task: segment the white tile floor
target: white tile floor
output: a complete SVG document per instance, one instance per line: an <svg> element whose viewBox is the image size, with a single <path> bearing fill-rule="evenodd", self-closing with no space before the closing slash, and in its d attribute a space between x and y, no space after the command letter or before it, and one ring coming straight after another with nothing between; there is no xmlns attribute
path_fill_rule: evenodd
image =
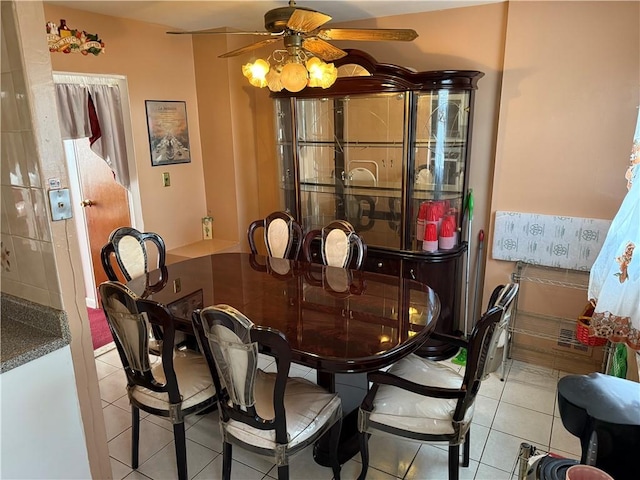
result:
<svg viewBox="0 0 640 480"><path fill-rule="evenodd" d="M544 450L550 450L568 458L580 458L580 441L564 429L557 410L556 383L564 373L512 360L504 383L494 374L482 384L477 401L471 434L471 462L468 468L460 468L460 479L493 480L510 479L520 443L526 441ZM117 352L112 350L96 358L113 474L114 479L162 480L176 478L173 432L168 421L141 413L140 467L134 472L130 466L131 422L125 387L126 383ZM381 436L372 436L370 442L370 466L367 478L373 480L433 480L447 480L447 447L443 444L422 444ZM188 417L186 427L189 478L197 480L221 478L222 460L217 411L206 415ZM277 471L269 458L254 455L235 447L231 478L245 480L277 478ZM290 467L290 479L319 480L332 480L332 471L313 462L310 448L293 458ZM356 456L342 467L342 479L356 479L360 471L360 457ZM291 376L304 376L315 381L315 371L292 364ZM262 359L261 368L269 368L271 360L266 357Z"/></svg>

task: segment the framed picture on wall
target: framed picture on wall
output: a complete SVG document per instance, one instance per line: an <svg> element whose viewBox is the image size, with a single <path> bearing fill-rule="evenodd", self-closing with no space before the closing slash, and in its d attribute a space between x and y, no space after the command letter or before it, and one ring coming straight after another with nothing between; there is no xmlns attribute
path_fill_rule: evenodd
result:
<svg viewBox="0 0 640 480"><path fill-rule="evenodd" d="M145 101L152 167L170 164L187 163L191 162L186 107L186 101L169 101L147 100Z"/></svg>

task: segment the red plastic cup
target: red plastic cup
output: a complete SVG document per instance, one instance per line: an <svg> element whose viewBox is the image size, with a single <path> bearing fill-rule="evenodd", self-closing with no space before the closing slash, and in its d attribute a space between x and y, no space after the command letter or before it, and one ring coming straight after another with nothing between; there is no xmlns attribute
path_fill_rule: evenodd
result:
<svg viewBox="0 0 640 480"><path fill-rule="evenodd" d="M436 221L431 223L427 223L425 227L425 237L423 243L423 251L432 252L437 251L438 247L437 225Z"/></svg>

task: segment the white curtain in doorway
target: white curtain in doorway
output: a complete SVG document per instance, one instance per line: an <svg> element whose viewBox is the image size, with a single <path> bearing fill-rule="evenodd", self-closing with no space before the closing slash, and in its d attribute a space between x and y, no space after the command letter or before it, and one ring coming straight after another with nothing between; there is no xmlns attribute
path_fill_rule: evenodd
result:
<svg viewBox="0 0 640 480"><path fill-rule="evenodd" d="M117 85L106 82L97 82L96 78L88 77L86 81L78 83L78 77L73 77L74 83L56 83L56 88L59 116L63 139L75 139L88 137L91 141L91 149L106 162L114 173L115 180L129 190L130 183L120 91Z"/></svg>

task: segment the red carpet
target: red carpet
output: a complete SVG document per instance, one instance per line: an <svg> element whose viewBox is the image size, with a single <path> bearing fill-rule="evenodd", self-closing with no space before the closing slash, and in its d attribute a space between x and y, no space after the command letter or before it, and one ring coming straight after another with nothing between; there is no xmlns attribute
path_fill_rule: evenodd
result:
<svg viewBox="0 0 640 480"><path fill-rule="evenodd" d="M104 313L102 309L97 309L87 308L89 318L94 351L95 350L113 341L113 339L106 320Z"/></svg>

